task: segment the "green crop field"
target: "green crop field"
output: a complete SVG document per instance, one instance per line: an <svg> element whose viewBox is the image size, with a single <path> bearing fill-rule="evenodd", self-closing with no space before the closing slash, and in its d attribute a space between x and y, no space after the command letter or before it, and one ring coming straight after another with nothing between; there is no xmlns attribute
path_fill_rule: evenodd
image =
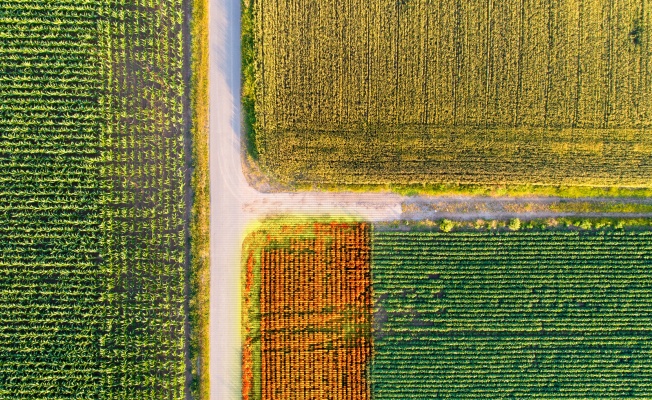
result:
<svg viewBox="0 0 652 400"><path fill-rule="evenodd" d="M418 183L607 186L649 187L652 183L652 134L652 87L651 54L652 10L645 0L545 0L473 1L390 0L356 1L248 0L243 18L245 75L244 105L254 132L250 149L263 168L280 182L293 185L400 184Z"/></svg>
<svg viewBox="0 0 652 400"><path fill-rule="evenodd" d="M372 282L374 293L374 354L371 365L372 394L375 399L466 399L531 398L602 399L651 398L652 392L652 234L650 230L624 231L609 228L601 231L571 231L567 230L500 232L477 231L444 233L428 232L375 232L372 237Z"/></svg>
<svg viewBox="0 0 652 400"><path fill-rule="evenodd" d="M183 0L0 0L0 399L185 399L189 389L187 282L187 177L188 131L185 16Z"/></svg>

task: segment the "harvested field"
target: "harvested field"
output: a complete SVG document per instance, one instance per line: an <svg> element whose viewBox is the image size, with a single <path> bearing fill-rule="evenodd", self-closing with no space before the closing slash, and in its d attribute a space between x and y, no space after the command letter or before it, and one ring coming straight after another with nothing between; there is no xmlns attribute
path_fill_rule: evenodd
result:
<svg viewBox="0 0 652 400"><path fill-rule="evenodd" d="M245 104L254 103L255 152L262 166L279 181L292 185L399 184L420 183L578 185L645 187L652 184L651 138L652 86L650 39L652 13L644 0L564 0L454 1L404 0L342 1L252 0L247 18L253 18L253 40L245 41L247 59L255 73L246 68Z"/></svg>
<svg viewBox="0 0 652 400"><path fill-rule="evenodd" d="M347 223L309 223L304 225L284 226L274 232L260 230L247 237L243 254L245 267L244 300L245 340L243 354L243 395L245 399L370 399L370 388L367 376L371 350L370 328L371 318L370 255L370 228L367 224Z"/></svg>

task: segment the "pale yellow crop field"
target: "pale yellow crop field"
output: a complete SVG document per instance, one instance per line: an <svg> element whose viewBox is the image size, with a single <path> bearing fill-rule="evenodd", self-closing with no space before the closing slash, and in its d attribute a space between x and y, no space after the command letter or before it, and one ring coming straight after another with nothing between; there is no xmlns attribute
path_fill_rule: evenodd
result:
<svg viewBox="0 0 652 400"><path fill-rule="evenodd" d="M652 186L652 83L650 41L652 14L645 0L509 0L505 1L353 0L253 0L256 140L260 164L280 181L292 184L350 184L427 183Z"/></svg>

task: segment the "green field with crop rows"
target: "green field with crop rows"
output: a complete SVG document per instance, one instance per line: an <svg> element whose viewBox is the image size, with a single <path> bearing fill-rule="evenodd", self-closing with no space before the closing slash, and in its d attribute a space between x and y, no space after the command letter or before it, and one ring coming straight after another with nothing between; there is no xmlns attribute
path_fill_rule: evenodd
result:
<svg viewBox="0 0 652 400"><path fill-rule="evenodd" d="M372 281L374 293L374 354L371 366L372 393L375 399L475 399L524 398L611 399L652 398L652 232L609 229L601 231L566 231L468 232L374 232L372 242Z"/></svg>
<svg viewBox="0 0 652 400"><path fill-rule="evenodd" d="M186 278L187 272L186 175L187 91L184 79L184 14L182 1L142 0L0 0L0 399L126 399L186 399L188 372Z"/></svg>
<svg viewBox="0 0 652 400"><path fill-rule="evenodd" d="M356 0L307 2L300 0L248 0L244 16L245 104L254 132L249 152L258 157L262 167L281 183L298 186L364 184L431 184L617 186L648 187L652 185L651 140L652 108L652 75L650 41L652 10L644 0L510 0L506 1Z"/></svg>
<svg viewBox="0 0 652 400"><path fill-rule="evenodd" d="M97 397L103 378L100 341L105 327L107 310L102 307L107 281L99 266L101 226L100 203L101 193L99 164L101 113L98 98L102 83L97 66L97 31L98 3L42 2L0 2L0 208L0 398L32 398Z"/></svg>

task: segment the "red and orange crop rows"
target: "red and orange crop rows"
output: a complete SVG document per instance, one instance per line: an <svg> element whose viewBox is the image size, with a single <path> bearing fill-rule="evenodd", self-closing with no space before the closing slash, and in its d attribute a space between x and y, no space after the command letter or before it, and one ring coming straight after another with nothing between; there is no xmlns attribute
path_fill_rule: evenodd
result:
<svg viewBox="0 0 652 400"><path fill-rule="evenodd" d="M371 319L370 252L369 225L361 223L315 223L305 227L301 234L293 236L291 231L278 237L266 236L265 245L249 250L247 254L245 288L245 311L251 307L251 293L255 268L259 268L260 285L258 294L260 342L260 390L253 390L252 335L246 335L243 356L243 390L246 398L277 399L317 398L322 399L370 399L370 389L367 374L371 351L370 323Z"/></svg>

